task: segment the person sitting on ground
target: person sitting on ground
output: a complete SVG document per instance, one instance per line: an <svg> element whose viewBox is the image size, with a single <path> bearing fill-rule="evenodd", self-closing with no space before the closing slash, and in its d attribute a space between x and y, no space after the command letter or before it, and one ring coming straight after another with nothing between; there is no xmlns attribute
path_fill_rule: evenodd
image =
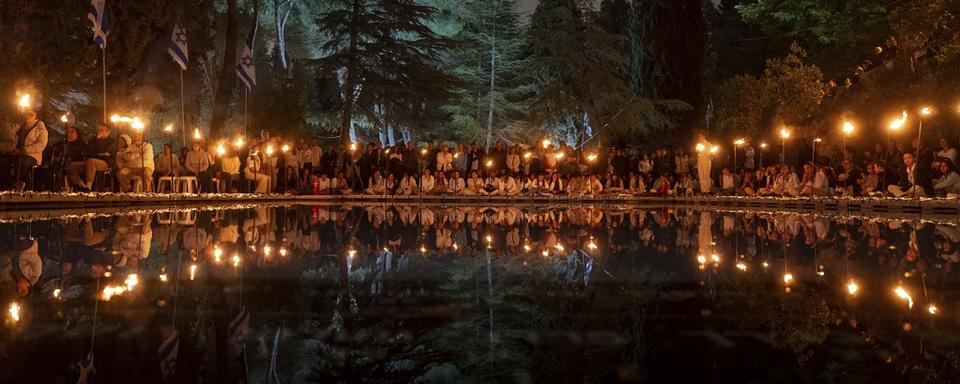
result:
<svg viewBox="0 0 960 384"><path fill-rule="evenodd" d="M913 153L909 152L903 154L903 159L905 166L902 168L898 178L900 184L888 186L888 192L895 197L927 197L927 191L932 191L932 181L928 168L919 164Z"/></svg>
<svg viewBox="0 0 960 384"><path fill-rule="evenodd" d="M676 184L672 195L690 197L694 195L696 189L695 184L696 179L691 176L688 172L684 172L679 179ZM660 190L657 190L656 193L661 194ZM669 178L666 179L669 181Z"/></svg>
<svg viewBox="0 0 960 384"><path fill-rule="evenodd" d="M861 196L869 196L873 194L877 189L879 185L879 180L876 171L876 167L874 163L869 163L866 167L866 173L865 177L861 178L859 182L861 192Z"/></svg>
<svg viewBox="0 0 960 384"><path fill-rule="evenodd" d="M462 194L470 196L475 195L480 195L483 189L484 185L484 179L480 178L477 171L471 171L468 179L466 182L466 188Z"/></svg>
<svg viewBox="0 0 960 384"><path fill-rule="evenodd" d="M554 172L550 174L550 179L547 185L546 192L556 195L562 194L566 192L566 188L562 179L560 178L558 173Z"/></svg>
<svg viewBox="0 0 960 384"><path fill-rule="evenodd" d="M500 176L498 185L498 189L492 193L493 195L508 196L514 196L520 194L520 187L514 178L505 173Z"/></svg>
<svg viewBox="0 0 960 384"><path fill-rule="evenodd" d="M679 187L680 183L678 183L678 187L676 191L671 188L671 184L667 174L663 173L657 178L652 187L651 193L656 196L666 197L673 196L678 193L688 194L687 197L693 194L692 188L688 189L684 187ZM688 175L684 174L683 178L689 179Z"/></svg>
<svg viewBox="0 0 960 384"><path fill-rule="evenodd" d="M338 169L335 174L335 178L331 181L334 194L349 195L353 193L353 190L350 186L343 172Z"/></svg>
<svg viewBox="0 0 960 384"><path fill-rule="evenodd" d="M584 194L583 177L579 174L575 174L568 179L567 186L567 194L573 196L580 196Z"/></svg>
<svg viewBox="0 0 960 384"><path fill-rule="evenodd" d="M813 173L813 177L804 184L800 194L803 196L830 196L830 188L829 179L826 173L826 169L823 167L818 167ZM809 163L804 166L805 172L805 179L806 177L807 167L813 168L813 164Z"/></svg>
<svg viewBox="0 0 960 384"><path fill-rule="evenodd" d="M425 168L422 175L419 180L420 194L434 194L436 187L436 179L431 173L429 168Z"/></svg>
<svg viewBox="0 0 960 384"><path fill-rule="evenodd" d="M449 193L449 188L448 179L446 176L445 172L441 171L437 171L434 175L436 181L436 185L434 189L433 194L438 194L440 195Z"/></svg>
<svg viewBox="0 0 960 384"><path fill-rule="evenodd" d="M721 173L719 195L733 195L736 191L736 180L733 174L728 167L723 167Z"/></svg>
<svg viewBox="0 0 960 384"><path fill-rule="evenodd" d="M757 172L749 170L744 170L741 184L738 192L743 195L752 197L757 195L756 178Z"/></svg>
<svg viewBox="0 0 960 384"><path fill-rule="evenodd" d="M35 111L27 111L24 115L24 122L16 132L14 148L8 152L0 155L0 188L5 190L14 188L17 184L24 185L35 166L40 166L42 161L42 154L48 143L48 133L45 124L39 120Z"/></svg>
<svg viewBox="0 0 960 384"><path fill-rule="evenodd" d="M466 187L465 180L461 176L459 170L454 170L451 177L447 181L448 193L456 195L460 195L464 194Z"/></svg>
<svg viewBox="0 0 960 384"><path fill-rule="evenodd" d="M385 189L384 194L389 195L394 195L398 186L398 183L393 173L388 173L388 174L385 180Z"/></svg>
<svg viewBox="0 0 960 384"><path fill-rule="evenodd" d="M604 188L607 193L614 194L619 194L627 192L623 181L618 174L614 173L610 173L607 178L607 182L605 188Z"/></svg>
<svg viewBox="0 0 960 384"><path fill-rule="evenodd" d="M939 162L940 172L942 176L936 180L933 188L936 196L941 197L954 197L960 194L960 180L955 163L947 159L945 159Z"/></svg>
<svg viewBox="0 0 960 384"><path fill-rule="evenodd" d="M484 196L493 194L499 190L499 180L496 176L496 172L492 170L488 172L488 177L484 181L484 185L479 193Z"/></svg>
<svg viewBox="0 0 960 384"><path fill-rule="evenodd" d="M603 183L599 179L599 178L596 174L592 174L584 178L584 193L590 195L595 196L602 195L604 188Z"/></svg>
<svg viewBox="0 0 960 384"><path fill-rule="evenodd" d="M860 172L856 167L851 159L845 158L842 162L842 171L837 177L837 190L841 196L859 196L861 190L862 176Z"/></svg>
<svg viewBox="0 0 960 384"><path fill-rule="evenodd" d="M419 187L417 183L417 179L414 175L416 174L412 172L407 172L406 176L401 180L396 193L397 195L406 196L417 194L419 194Z"/></svg>
<svg viewBox="0 0 960 384"><path fill-rule="evenodd" d="M318 186L315 190L315 194L324 195L330 194L332 186L333 186L332 181L325 172L322 172L318 178L317 182Z"/></svg>
<svg viewBox="0 0 960 384"><path fill-rule="evenodd" d="M260 149L259 144L251 147L250 153L246 161L246 166L244 170L244 176L246 180L254 181L256 185L253 192L258 193L267 193L268 191L271 180L270 176L264 173L264 169L260 155Z"/></svg>
<svg viewBox="0 0 960 384"><path fill-rule="evenodd" d="M382 195L386 193L386 179L384 178L379 170L374 170L373 175L368 179L367 187L364 191L365 194L372 195Z"/></svg>
<svg viewBox="0 0 960 384"><path fill-rule="evenodd" d="M640 195L646 193L647 189L645 183L644 176L642 175L631 172L629 180L629 193L636 195Z"/></svg>
<svg viewBox="0 0 960 384"><path fill-rule="evenodd" d="M152 189L152 179L154 164L153 148L151 144L143 141L143 134L140 132L133 132L132 141L127 147L124 153L125 164L117 173L117 178L120 185L120 192L132 192L131 180L139 178L144 192L150 192Z"/></svg>

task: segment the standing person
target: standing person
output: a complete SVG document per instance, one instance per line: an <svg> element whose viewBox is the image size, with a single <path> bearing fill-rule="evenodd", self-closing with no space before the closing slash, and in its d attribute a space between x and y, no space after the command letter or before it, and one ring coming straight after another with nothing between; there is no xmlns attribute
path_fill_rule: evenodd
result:
<svg viewBox="0 0 960 384"><path fill-rule="evenodd" d="M439 151L436 155L436 171L443 172L450 172L453 168L453 162L454 160L453 153L450 152L446 144L441 143L439 147Z"/></svg>
<svg viewBox="0 0 960 384"><path fill-rule="evenodd" d="M323 151L321 147L318 142L317 138L311 138L310 153L311 158L310 162L312 167L311 173L315 173L322 167L323 155Z"/></svg>
<svg viewBox="0 0 960 384"><path fill-rule="evenodd" d="M4 189L11 189L15 183L21 183L27 179L34 166L39 166L42 161L42 152L46 148L48 140L48 134L44 123L38 119L36 112L30 110L24 114L24 122L16 132L16 145L14 149L0 156L0 186Z"/></svg>
<svg viewBox="0 0 960 384"><path fill-rule="evenodd" d="M453 154L454 158L454 170L462 172L467 172L468 159L469 157L468 153L468 149L465 144L459 143L461 144L457 144L457 151Z"/></svg>
<svg viewBox="0 0 960 384"><path fill-rule="evenodd" d="M187 154L184 161L185 175L196 177L201 188L204 192L208 192L212 190L210 186L211 177L209 173L209 169L210 165L209 156L206 151L202 148L201 142L195 141L192 146L192 148Z"/></svg>
<svg viewBox="0 0 960 384"><path fill-rule="evenodd" d="M126 148L124 157L126 161L123 168L119 169L117 176L120 186L120 192L131 192L131 181L139 176L144 193L152 191L152 177L154 168L154 163L153 148L151 144L143 141L143 134L140 132L135 132L132 136L131 143Z"/></svg>
<svg viewBox="0 0 960 384"><path fill-rule="evenodd" d="M710 152L712 145L706 138L704 134L700 133L697 137L697 148L699 148L697 159L697 167L700 191L705 194L710 192L713 186L713 182L711 176L712 160Z"/></svg>

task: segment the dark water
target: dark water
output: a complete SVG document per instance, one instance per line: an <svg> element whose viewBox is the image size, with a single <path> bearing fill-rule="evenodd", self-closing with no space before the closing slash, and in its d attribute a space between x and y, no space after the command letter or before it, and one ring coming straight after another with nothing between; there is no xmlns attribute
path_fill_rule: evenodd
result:
<svg viewBox="0 0 960 384"><path fill-rule="evenodd" d="M6 245L0 264L4 325L0 332L0 382L74 383L84 375L92 382L477 382L589 383L596 382L948 382L960 380L960 309L958 273L960 230L951 223L826 218L791 214L763 215L689 211L682 209L627 210L582 208L428 208L406 207L299 207L144 214L0 224L0 244ZM10 308L19 305L19 321L14 321Z"/></svg>

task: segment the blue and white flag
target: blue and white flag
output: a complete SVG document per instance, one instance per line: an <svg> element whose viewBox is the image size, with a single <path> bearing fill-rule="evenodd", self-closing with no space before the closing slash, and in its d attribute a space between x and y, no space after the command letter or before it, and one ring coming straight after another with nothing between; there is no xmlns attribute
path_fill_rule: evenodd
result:
<svg viewBox="0 0 960 384"><path fill-rule="evenodd" d="M253 60L253 39L255 35L254 33L256 28L251 32L236 66L237 73L239 77L246 85L249 91L256 85L256 77L255 68Z"/></svg>
<svg viewBox="0 0 960 384"><path fill-rule="evenodd" d="M244 342L248 334L250 314L244 308L231 322L229 326L229 340L232 350L236 355L244 351Z"/></svg>
<svg viewBox="0 0 960 384"><path fill-rule="evenodd" d="M107 37L109 33L109 26L105 12L105 4L106 0L91 0L88 17L93 23L92 27L94 34L93 42L102 49L105 49Z"/></svg>
<svg viewBox="0 0 960 384"><path fill-rule="evenodd" d="M173 30L171 37L170 45L168 49L168 52L175 62L180 66L182 70L187 70L189 62L187 38L187 34L178 21Z"/></svg>
<svg viewBox="0 0 960 384"><path fill-rule="evenodd" d="M159 347L158 352L160 359L161 374L165 378L174 372L176 366L176 362L178 354L179 344L179 338L178 331L174 329L163 341Z"/></svg>

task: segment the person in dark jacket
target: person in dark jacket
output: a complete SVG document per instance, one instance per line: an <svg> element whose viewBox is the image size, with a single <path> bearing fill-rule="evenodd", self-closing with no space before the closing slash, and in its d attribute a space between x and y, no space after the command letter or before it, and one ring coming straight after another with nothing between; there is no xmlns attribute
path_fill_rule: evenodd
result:
<svg viewBox="0 0 960 384"><path fill-rule="evenodd" d="M903 158L905 166L900 170L899 177L899 185L889 185L888 190L890 194L896 197L926 197L928 192L932 193L933 189L932 180L929 163L925 164L918 162L913 153L908 153L903 154Z"/></svg>
<svg viewBox="0 0 960 384"><path fill-rule="evenodd" d="M105 124L100 124L97 127L95 139L86 145L82 161L72 162L68 168L68 177L71 184L82 190L89 191L92 186L97 171L101 172L111 169L115 161L115 157L117 149L116 138L112 136L112 130L110 126ZM80 173L84 173L85 178L80 177Z"/></svg>

